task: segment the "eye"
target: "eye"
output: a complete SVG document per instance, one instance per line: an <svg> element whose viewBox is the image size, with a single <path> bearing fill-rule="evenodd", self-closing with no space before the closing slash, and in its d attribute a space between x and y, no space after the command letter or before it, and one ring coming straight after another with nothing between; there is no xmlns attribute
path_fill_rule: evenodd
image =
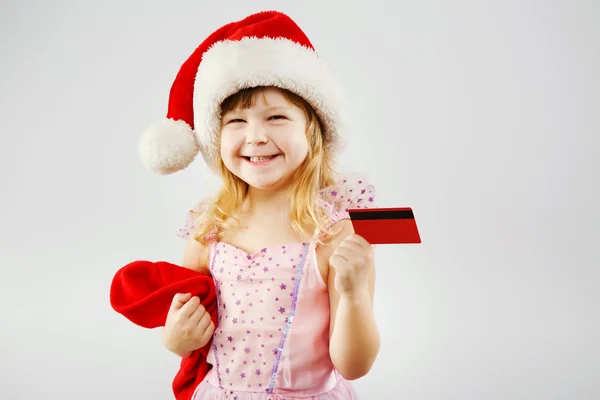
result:
<svg viewBox="0 0 600 400"><path fill-rule="evenodd" d="M282 115L275 115L268 118L271 120L277 120L286 119L286 117Z"/></svg>
<svg viewBox="0 0 600 400"><path fill-rule="evenodd" d="M235 123L244 122L246 122L242 119L232 119L228 121L227 124Z"/></svg>

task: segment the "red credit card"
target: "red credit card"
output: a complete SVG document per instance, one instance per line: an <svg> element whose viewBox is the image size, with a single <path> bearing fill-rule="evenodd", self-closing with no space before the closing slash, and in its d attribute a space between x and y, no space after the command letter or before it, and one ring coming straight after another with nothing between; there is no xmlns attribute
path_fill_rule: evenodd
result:
<svg viewBox="0 0 600 400"><path fill-rule="evenodd" d="M420 244L421 240L420 236L412 208L407 207L403 208L379 208L357 209L349 209L348 211L356 234L364 238L371 244Z"/></svg>

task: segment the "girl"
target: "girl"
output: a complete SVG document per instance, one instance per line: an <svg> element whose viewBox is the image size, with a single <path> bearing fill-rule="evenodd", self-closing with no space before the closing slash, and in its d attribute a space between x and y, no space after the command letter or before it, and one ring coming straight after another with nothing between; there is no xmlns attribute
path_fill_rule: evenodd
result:
<svg viewBox="0 0 600 400"><path fill-rule="evenodd" d="M333 79L303 32L288 16L278 12L262 12L222 27L203 42L181 68L171 91L168 118L152 126L142 138L142 157L147 167L164 175L186 168L199 151L211 169L222 176L223 186L215 198L204 201L191 212L179 235L187 240L183 266L212 275L217 292L218 322L216 327L198 298L184 293L175 296L164 328L163 341L167 348L182 357L210 343L209 360L214 367L195 391L193 399L352 399L357 397L348 381L362 377L371 369L379 349L379 336L373 314L374 263L371 245L353 232L347 209L370 207L374 205L374 187L359 178L334 178L333 161L340 139L339 105Z"/></svg>

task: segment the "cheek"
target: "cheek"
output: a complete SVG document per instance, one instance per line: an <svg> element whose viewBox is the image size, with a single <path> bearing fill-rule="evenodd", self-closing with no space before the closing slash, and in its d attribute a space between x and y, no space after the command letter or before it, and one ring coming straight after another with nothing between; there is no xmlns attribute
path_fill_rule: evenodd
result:
<svg viewBox="0 0 600 400"><path fill-rule="evenodd" d="M309 145L307 139L303 133L289 135L282 139L281 146L287 154L291 157L295 159L303 160L306 156L308 152Z"/></svg>
<svg viewBox="0 0 600 400"><path fill-rule="evenodd" d="M303 162L308 155L309 147L307 140L303 137L302 139L297 141L294 143L295 153L295 158L298 163L299 163Z"/></svg>
<svg viewBox="0 0 600 400"><path fill-rule="evenodd" d="M238 154L240 145L239 144L232 135L223 134L221 138L221 143L220 147L221 157L225 160L229 160L233 158Z"/></svg>

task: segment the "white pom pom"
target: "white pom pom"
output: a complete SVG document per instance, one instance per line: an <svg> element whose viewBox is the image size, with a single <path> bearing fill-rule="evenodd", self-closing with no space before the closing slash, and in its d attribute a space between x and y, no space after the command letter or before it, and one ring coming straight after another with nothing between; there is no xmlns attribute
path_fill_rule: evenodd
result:
<svg viewBox="0 0 600 400"><path fill-rule="evenodd" d="M200 150L194 133L189 125L183 121L177 121L170 119L164 119L153 124L144 132L141 138L139 148L141 158L144 165L147 169L162 175L170 174L186 168L195 158Z"/></svg>

